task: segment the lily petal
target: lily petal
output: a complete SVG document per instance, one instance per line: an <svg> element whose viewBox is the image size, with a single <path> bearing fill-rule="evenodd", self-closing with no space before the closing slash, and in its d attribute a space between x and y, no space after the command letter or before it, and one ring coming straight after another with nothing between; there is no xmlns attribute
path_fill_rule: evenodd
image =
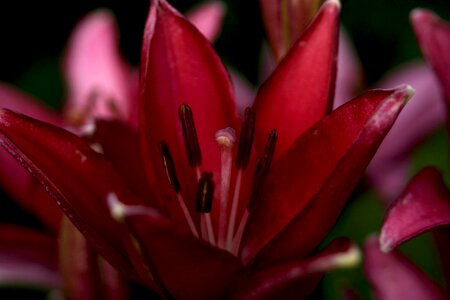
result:
<svg viewBox="0 0 450 300"><path fill-rule="evenodd" d="M8 225L0 225L0 285L9 285L32 286L48 289L60 288L62 284L57 268L57 247L56 242L53 236L45 234L29 229Z"/></svg>
<svg viewBox="0 0 450 300"><path fill-rule="evenodd" d="M295 140L299 136L330 111L334 94L336 74L336 66L339 31L338 21L340 8L340 3L336 0L327 0L314 20L302 36L291 49L272 74L260 88L255 100L254 107L257 116L255 138L256 150L263 151L267 133L274 128L278 130L279 136L274 160L282 156L289 148Z"/></svg>
<svg viewBox="0 0 450 300"><path fill-rule="evenodd" d="M59 209L50 198L47 194L25 170L20 165L16 160L9 155L5 150L0 149L0 164L2 167L0 170L0 182L4 190L16 201L24 208L35 215L49 228L57 232L60 223L61 213ZM0 83L0 107L20 111L43 121L58 125L63 125L63 120L57 114L44 106L39 104L37 100L7 84Z"/></svg>
<svg viewBox="0 0 450 300"><path fill-rule="evenodd" d="M269 43L276 58L281 59L288 51L291 46L299 37L303 32L317 11L324 0L306 0L294 1L290 0L284 1L260 0L262 15L268 36Z"/></svg>
<svg viewBox="0 0 450 300"><path fill-rule="evenodd" d="M119 121L107 120L96 120L94 124L85 133L85 138L94 149L105 155L108 160L113 164L116 169L122 176L132 191L142 199L146 199L148 206L157 207L158 203L153 196L154 194L150 190L145 179L145 173L142 154L139 149L139 139L137 131L130 127L125 123Z"/></svg>
<svg viewBox="0 0 450 300"><path fill-rule="evenodd" d="M429 167L420 171L410 182L403 192L401 196L394 201L388 211L381 231L380 240L381 249L386 252L390 251L402 243L426 231L436 228L450 225L450 191L446 188L441 175L436 169Z"/></svg>
<svg viewBox="0 0 450 300"><path fill-rule="evenodd" d="M364 249L364 268L368 278L375 291L375 299L386 300L406 299L417 300L428 299L433 300L442 299L448 299L441 288L408 260L398 251L394 251L391 253L384 253L380 251L380 247L378 243L378 238L375 236L367 240Z"/></svg>
<svg viewBox="0 0 450 300"><path fill-rule="evenodd" d="M132 277L134 273L126 256L122 241L122 230L106 213L108 209L106 202L107 193L114 192L119 195L130 195L128 190L119 174L115 170L102 156L94 151L80 138L60 128L5 110L0 110L0 144L5 149L29 172L34 176L47 191L70 219L95 247L102 254L117 268Z"/></svg>
<svg viewBox="0 0 450 300"><path fill-rule="evenodd" d="M144 36L141 61L140 86L140 134L145 157L146 169L152 172L148 175L150 184L155 185L155 190L161 191L161 199L169 199L175 196L166 179L163 164L157 159L160 155L157 145L163 139L169 144L180 179L182 191L189 207L193 210L194 204L196 182L195 169L189 166L184 149L184 143L178 113L181 104L188 104L192 109L203 160L202 169L214 172L214 178L220 178L220 152L214 138L216 131L228 127L237 128L238 120L232 93L232 88L229 77L222 63L209 43L200 32L164 0L152 1Z"/></svg>
<svg viewBox="0 0 450 300"><path fill-rule="evenodd" d="M161 282L166 297L178 299L215 299L223 295L231 281L236 277L242 266L239 260L226 251L213 247L189 234L180 233L170 221L154 210L140 206L123 206L117 202L112 208L113 214L116 209L116 217L123 220L140 247L139 251L147 258L147 262L152 272Z"/></svg>
<svg viewBox="0 0 450 300"><path fill-rule="evenodd" d="M217 1L210 1L195 8L186 14L186 16L191 23L211 42L214 42L219 36L225 15L226 11L226 7L224 3Z"/></svg>
<svg viewBox="0 0 450 300"><path fill-rule="evenodd" d="M289 298L303 299L311 292L312 292L326 271L339 268L346 268L354 266L359 263L361 256L360 250L347 239L341 238L335 240L321 253L304 261L296 261L275 265L259 271L251 272L245 277L239 280L236 289L232 294L231 299L263 299L284 298L282 294Z"/></svg>
<svg viewBox="0 0 450 300"><path fill-rule="evenodd" d="M112 285L110 281L112 273L118 273L112 267L108 267L106 274L102 272L106 270L102 268L106 263L100 260L97 254L84 237L66 217L63 220L59 240L59 253L60 269L64 279L64 290L67 297L74 300L107 299L112 299L123 300L127 299L123 280L114 280L115 286Z"/></svg>
<svg viewBox="0 0 450 300"><path fill-rule="evenodd" d="M317 246L333 225L348 197L373 156L382 140L390 128L406 102L413 94L414 90L409 86L405 85L393 90L372 90L340 107L329 116L320 121L296 141L292 147L270 170L260 193L260 200L250 217L248 226L244 235L244 246L240 256L247 262L265 246L260 256L265 262L273 260L277 261L304 256Z"/></svg>
<svg viewBox="0 0 450 300"><path fill-rule="evenodd" d="M424 55L435 71L442 84L443 89L447 102L448 107L450 108L450 54L448 50L450 47L450 25L446 22L442 21L439 17L432 12L424 9L416 9L411 14L411 20L415 34Z"/></svg>
<svg viewBox="0 0 450 300"><path fill-rule="evenodd" d="M69 42L64 65L64 71L68 84L68 100L66 104L65 111L69 119L74 123L83 123L88 117L105 118L119 118L123 120L129 120L132 109L132 102L138 99L132 99L132 73L120 55L118 48L118 40L116 27L113 15L103 9L87 15L76 27Z"/></svg>

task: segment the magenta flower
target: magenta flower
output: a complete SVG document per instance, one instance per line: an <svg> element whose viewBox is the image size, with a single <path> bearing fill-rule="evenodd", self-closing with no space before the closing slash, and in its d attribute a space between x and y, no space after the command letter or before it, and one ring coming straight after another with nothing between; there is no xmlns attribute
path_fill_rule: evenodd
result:
<svg viewBox="0 0 450 300"><path fill-rule="evenodd" d="M310 26L259 90L252 108L247 109L243 120L238 119L229 77L223 65L208 42L199 31L164 0L152 2L144 33L139 80L139 117L138 132L117 121L99 121L83 139L61 128L6 110L0 112L0 144L37 179L96 250L119 271L166 298L189 299L235 298L304 297L310 293L328 269L353 265L358 259L358 251L347 239L337 239L319 254L311 254L332 227L353 188L406 102L414 94L411 87L403 85L391 90L371 90L330 113L335 84L340 2L327 0Z"/></svg>
<svg viewBox="0 0 450 300"><path fill-rule="evenodd" d="M450 192L445 185L440 174L436 169L430 167L424 169L413 178L400 196L393 202L386 215L379 239L373 238L368 241L365 250L365 269L369 279L375 289L378 299L395 299L401 294L409 299L447 299L445 291L403 256L396 248L401 244L425 232L450 226ZM447 242L440 245L445 247L443 253L443 270L448 273L449 267L447 256L448 251L448 232L442 232ZM392 284L393 278L397 278L396 285Z"/></svg>
<svg viewBox="0 0 450 300"><path fill-rule="evenodd" d="M426 59L430 63L442 85L442 90L447 106L447 113L450 106L450 55L447 50L450 45L450 26L447 22L440 20L438 16L431 12L423 9L417 9L411 13L411 21L419 44Z"/></svg>
<svg viewBox="0 0 450 300"><path fill-rule="evenodd" d="M375 288L377 296L381 299L397 299L400 295L409 299L448 299L448 293L430 279L420 270L400 254L395 248L407 241L425 232L432 231L435 235L442 262L442 267L448 283L450 276L450 262L448 258L448 252L450 248L450 241L447 228L450 224L450 192L446 186L441 175L437 169L429 167L419 172L410 182L399 197L392 203L386 215L379 239L379 242L373 239L367 243L365 268L369 278ZM411 15L411 20L419 43L425 56L434 69L443 89L445 99L449 100L450 56L447 49L450 44L450 26L431 12L417 8ZM391 281L394 276L397 280L394 286Z"/></svg>

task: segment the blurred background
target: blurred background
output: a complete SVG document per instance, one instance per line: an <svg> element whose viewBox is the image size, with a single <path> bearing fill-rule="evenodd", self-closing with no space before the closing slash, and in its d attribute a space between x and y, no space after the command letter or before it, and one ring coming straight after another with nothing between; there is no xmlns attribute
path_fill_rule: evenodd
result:
<svg viewBox="0 0 450 300"><path fill-rule="evenodd" d="M134 66L138 66L143 28L148 11L149 1L123 1L80 0L73 2L34 1L27 3L23 1L0 1L0 81L8 82L31 94L56 109L60 108L64 95L64 84L60 74L61 59L64 52L67 39L77 21L90 11L100 7L109 8L116 16L121 38L120 47L124 56ZM420 59L421 55L414 39L409 21L409 12L417 6L432 9L445 19L450 21L450 2L446 0L345 0L342 7L342 22L348 33L364 69L364 80L369 87L378 81L387 71L414 59ZM228 9L222 33L214 46L224 61L243 74L254 86L259 83L261 51L265 41L258 0L224 0ZM361 243L367 235L379 229L383 216L383 209L376 196L362 185L349 204L330 238L337 235L346 235ZM347 287L355 287L365 300L370 297L370 290L360 269L351 271L337 272L327 275L322 284L323 288L314 298L337 299L337 295ZM430 237L426 236L407 244L402 250L438 282L444 282ZM448 145L443 133L438 134L418 149L413 169L417 170L422 165L434 163L447 168ZM26 223L32 226L39 226L37 221L17 208L7 199L7 195L1 195L1 221ZM183 13L203 1L174 0L169 2Z"/></svg>

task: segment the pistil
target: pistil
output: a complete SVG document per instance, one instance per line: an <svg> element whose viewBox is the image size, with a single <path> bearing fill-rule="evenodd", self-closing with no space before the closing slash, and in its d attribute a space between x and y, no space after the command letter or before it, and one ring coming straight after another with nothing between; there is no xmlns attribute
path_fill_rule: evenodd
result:
<svg viewBox="0 0 450 300"><path fill-rule="evenodd" d="M224 248L225 244L226 232L226 225L228 213L228 200L231 180L233 152L232 149L234 145L235 141L235 130L231 128L224 128L226 129L219 130L216 134L216 140L219 146L221 153L221 174L220 187L221 185L220 193L219 212L218 235L218 247Z"/></svg>

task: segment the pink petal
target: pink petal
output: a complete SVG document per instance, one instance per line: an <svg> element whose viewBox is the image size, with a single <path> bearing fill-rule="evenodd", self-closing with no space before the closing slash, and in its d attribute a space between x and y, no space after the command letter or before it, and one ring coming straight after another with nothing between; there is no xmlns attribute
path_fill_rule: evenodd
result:
<svg viewBox="0 0 450 300"><path fill-rule="evenodd" d="M133 237L138 243L139 250L147 259L147 263L153 276L160 284L167 298L184 299L216 299L223 295L227 288L236 277L242 266L238 259L227 252L214 247L196 238L191 234L180 233L170 221L152 209L138 206L124 206L118 202L111 205L112 212L118 220L122 219Z"/></svg>
<svg viewBox="0 0 450 300"><path fill-rule="evenodd" d="M62 283L57 268L57 247L55 237L51 236L32 230L3 224L0 227L0 285L9 285L32 286L48 289L60 288Z"/></svg>
<svg viewBox="0 0 450 300"><path fill-rule="evenodd" d="M32 117L55 125L63 125L63 121L61 117L57 113L46 107L41 103L30 95L18 90L14 87L8 84L4 83L0 83L0 108L5 108L17 111L19 111Z"/></svg>
<svg viewBox="0 0 450 300"><path fill-rule="evenodd" d="M145 162L150 184L158 188L161 194L160 199L175 199L175 194L168 184L157 144L162 140L166 140L170 147L181 184L183 197L188 203L188 207L193 209L196 185L195 169L188 165L178 113L181 104L188 104L192 109L203 158L202 169L214 172L214 178L220 178L220 152L214 137L218 130L228 127L239 128L229 77L222 63L208 42L199 31L165 1L152 1L145 31L142 51L140 80L140 130L142 145L146 158Z"/></svg>
<svg viewBox="0 0 450 300"><path fill-rule="evenodd" d="M235 100L238 112L239 112L239 116L243 119L245 109L252 106L254 99L256 94L255 89L247 79L243 75L238 72L234 70L230 70L230 73L233 84L235 96Z"/></svg>
<svg viewBox="0 0 450 300"><path fill-rule="evenodd" d="M269 43L276 58L281 59L288 51L292 45L302 34L324 0L277 1L265 0L260 0L262 15L265 27L267 32Z"/></svg>
<svg viewBox="0 0 450 300"><path fill-rule="evenodd" d="M81 21L75 29L69 42L64 65L65 76L68 83L68 100L66 104L65 111L71 121L75 123L82 122L88 117L105 118L119 118L125 120L129 120L132 108L132 101L137 101L132 96L132 76L130 68L125 64L119 53L117 31L114 17L107 11L100 10L90 14Z"/></svg>
<svg viewBox="0 0 450 300"><path fill-rule="evenodd" d="M390 251L402 243L424 232L439 227L450 225L450 192L446 187L439 172L435 169L430 167L422 170L413 178L403 192L401 196L394 201L388 211L381 231L380 242L383 251Z"/></svg>
<svg viewBox="0 0 450 300"><path fill-rule="evenodd" d="M450 25L446 22L439 19L439 17L430 11L423 9L416 9L411 14L411 20L415 34L424 55L435 71L441 83L447 102L448 110L450 106L450 53L448 50L450 47Z"/></svg>
<svg viewBox="0 0 450 300"><path fill-rule="evenodd" d="M393 90L376 90L370 91L344 105L319 122L297 140L289 151L273 165L260 192L259 202L250 217L248 226L244 235L244 246L240 255L246 263L262 249L259 257L263 261L282 261L294 257L303 257L316 247L332 227L348 197L373 156L377 148L397 117L403 106L413 93L413 88L405 85Z"/></svg>
<svg viewBox="0 0 450 300"><path fill-rule="evenodd" d="M239 281L232 295L231 299L272 299L289 298L302 299L312 292L319 282L325 272L334 269L352 267L359 263L361 255L359 249L348 240L342 238L333 241L323 252L304 261L291 261L286 263L274 265L256 272L251 272L245 277Z"/></svg>
<svg viewBox="0 0 450 300"><path fill-rule="evenodd" d="M336 70L336 63L338 40L338 19L340 8L339 1L330 0L325 3L315 19L300 39L280 63L278 67L261 87L255 100L254 107L257 118L255 141L256 149L262 150L266 141L267 133L274 128L278 130L279 137L275 159L282 156L289 148L297 137L309 128L322 117L329 112L334 93Z"/></svg>
<svg viewBox="0 0 450 300"><path fill-rule="evenodd" d="M107 215L108 209L106 202L106 197L111 191L119 195L129 195L129 192L122 179L110 164L100 155L94 151L80 138L60 128L3 109L0 113L0 144L5 149L16 159L21 163L24 168L34 176L47 191L77 227L104 256L115 266L126 274L133 276L134 272L131 268L123 245L121 228Z"/></svg>
<svg viewBox="0 0 450 300"><path fill-rule="evenodd" d="M333 105L334 109L338 107L357 96L364 84L364 76L362 66L345 30L341 27L340 31L338 56L337 65L336 90ZM406 82L410 84L407 80L387 86L390 87L395 86Z"/></svg>
<svg viewBox="0 0 450 300"><path fill-rule="evenodd" d="M219 36L225 15L226 11L226 7L224 3L217 1L212 1L201 5L193 9L185 15L188 19L209 41L214 42Z"/></svg>
<svg viewBox="0 0 450 300"><path fill-rule="evenodd" d="M372 237L366 242L364 250L364 268L368 278L375 291L375 298L382 300L395 300L399 299L418 300L427 299L431 300L438 299L448 299L441 288L408 260L398 251L394 251L391 253L384 253L380 251L379 245L376 237Z"/></svg>
<svg viewBox="0 0 450 300"><path fill-rule="evenodd" d="M367 170L369 177L377 190L386 201L389 202L399 195L407 180L409 165L408 157L413 147L439 126L444 123L446 117L444 103L442 103L441 96L439 92L439 85L433 73L427 66L419 62L409 64L394 71L380 82L377 86L385 87L407 82L416 88L416 93L414 97L403 110L398 119L384 140Z"/></svg>

